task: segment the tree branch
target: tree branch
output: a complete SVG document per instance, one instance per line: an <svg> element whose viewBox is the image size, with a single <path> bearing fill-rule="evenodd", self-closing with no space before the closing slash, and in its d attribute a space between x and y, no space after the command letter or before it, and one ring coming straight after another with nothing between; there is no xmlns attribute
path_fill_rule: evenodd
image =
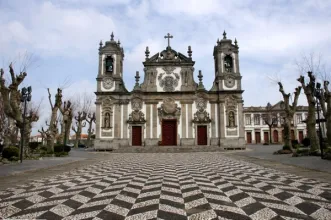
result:
<svg viewBox="0 0 331 220"><path fill-rule="evenodd" d="M54 107L52 103L50 90L51 89L47 88L48 94L49 96L48 97L51 108L53 109Z"/></svg>

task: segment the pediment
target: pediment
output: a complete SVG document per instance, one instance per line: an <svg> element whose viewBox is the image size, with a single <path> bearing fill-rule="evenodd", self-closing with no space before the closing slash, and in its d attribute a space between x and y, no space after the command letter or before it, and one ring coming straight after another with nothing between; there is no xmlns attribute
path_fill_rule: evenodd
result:
<svg viewBox="0 0 331 220"><path fill-rule="evenodd" d="M157 53L146 60L144 63L145 64L157 63L172 62L179 63L177 62L184 63L190 63L193 65L195 62L190 58L181 53L178 52L170 48L166 48L168 49L162 51L162 52Z"/></svg>

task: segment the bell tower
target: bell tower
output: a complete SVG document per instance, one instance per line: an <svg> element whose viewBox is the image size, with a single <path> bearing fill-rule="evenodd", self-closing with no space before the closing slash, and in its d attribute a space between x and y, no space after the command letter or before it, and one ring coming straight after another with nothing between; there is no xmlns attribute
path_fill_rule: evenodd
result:
<svg viewBox="0 0 331 220"><path fill-rule="evenodd" d="M114 36L113 32L110 36L110 41L106 41L104 46L101 40L99 46L99 64L97 82L97 91L100 92L127 92L127 91L124 85L123 78L123 67L124 51L119 39L117 42L114 40Z"/></svg>
<svg viewBox="0 0 331 220"><path fill-rule="evenodd" d="M233 45L231 39L227 39L226 32L224 31L222 40L217 40L217 44L214 48L213 57L214 55L215 71L215 82L217 82L218 87L218 91L241 90L241 78L239 66L239 55L238 57L239 47L236 38Z"/></svg>

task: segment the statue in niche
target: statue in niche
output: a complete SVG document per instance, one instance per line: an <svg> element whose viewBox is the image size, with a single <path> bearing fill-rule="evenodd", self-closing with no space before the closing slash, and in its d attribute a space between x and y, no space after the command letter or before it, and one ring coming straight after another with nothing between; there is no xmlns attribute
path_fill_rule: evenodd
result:
<svg viewBox="0 0 331 220"><path fill-rule="evenodd" d="M234 112L232 111L230 112L229 113L229 117L228 115L229 123L229 127L235 127L235 119Z"/></svg>
<svg viewBox="0 0 331 220"><path fill-rule="evenodd" d="M109 55L106 59L106 72L108 72L112 73L113 71L113 58L110 56Z"/></svg>
<svg viewBox="0 0 331 220"><path fill-rule="evenodd" d="M224 66L225 72L232 72L233 65L233 61L231 56L230 55L226 55L224 59Z"/></svg>
<svg viewBox="0 0 331 220"><path fill-rule="evenodd" d="M108 113L106 113L104 119L104 127L106 128L110 128L110 114Z"/></svg>

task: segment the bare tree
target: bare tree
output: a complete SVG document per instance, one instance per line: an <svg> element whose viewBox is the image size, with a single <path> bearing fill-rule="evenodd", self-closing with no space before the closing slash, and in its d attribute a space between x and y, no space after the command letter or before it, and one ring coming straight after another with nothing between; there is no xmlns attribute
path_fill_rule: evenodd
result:
<svg viewBox="0 0 331 220"><path fill-rule="evenodd" d="M96 118L95 112L91 113L93 114L89 113L87 118L86 120L88 124L88 136L87 140L88 146L89 148L91 144L91 137L94 130L92 128L94 122L95 124Z"/></svg>
<svg viewBox="0 0 331 220"><path fill-rule="evenodd" d="M44 145L44 140L46 139L47 141L47 130L44 130L43 126L40 131L39 129L38 131L41 135L42 139L42 145Z"/></svg>
<svg viewBox="0 0 331 220"><path fill-rule="evenodd" d="M272 127L275 125L277 125L278 121L277 111L273 110L273 107L269 102L266 107L266 110L264 114L262 114L262 120L268 125L269 129L269 142L271 145L272 141L272 133L271 135Z"/></svg>
<svg viewBox="0 0 331 220"><path fill-rule="evenodd" d="M294 99L291 105L290 103L290 98L291 94L290 93L286 94L284 90L283 86L281 82L278 82L279 88L279 90L283 97L284 103L283 101L285 115L284 120L284 139L285 145L289 146L291 150L293 150L292 145L290 138L290 134L291 122L293 119L294 115L296 111L298 100L301 91L301 87L299 85L296 89L295 87L294 98Z"/></svg>
<svg viewBox="0 0 331 220"><path fill-rule="evenodd" d="M51 108L51 112L50 123L46 125L48 125L49 126L48 131L47 146L48 150L53 152L54 150L54 142L58 132L58 123L57 119L58 115L58 111L62 104L62 91L59 87L57 90L57 92L55 96L55 102L53 106L50 90L48 87L48 97Z"/></svg>
<svg viewBox="0 0 331 220"><path fill-rule="evenodd" d="M86 126L86 122L84 122L86 119L87 113L85 112L78 112L78 115L74 117L76 121L76 127L74 126L72 126L72 129L75 133L76 138L75 139L75 148L77 148L79 143L80 143L81 138L82 128Z"/></svg>

